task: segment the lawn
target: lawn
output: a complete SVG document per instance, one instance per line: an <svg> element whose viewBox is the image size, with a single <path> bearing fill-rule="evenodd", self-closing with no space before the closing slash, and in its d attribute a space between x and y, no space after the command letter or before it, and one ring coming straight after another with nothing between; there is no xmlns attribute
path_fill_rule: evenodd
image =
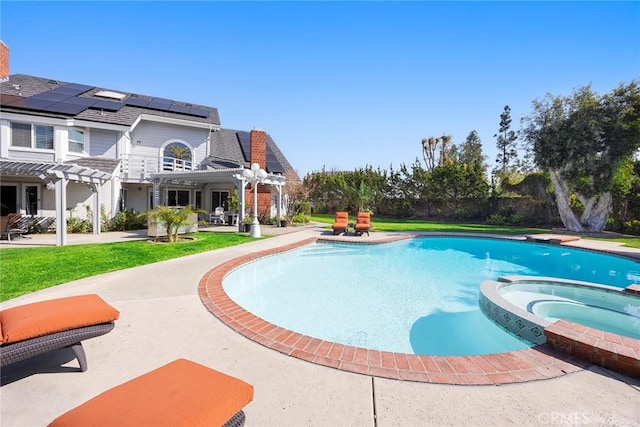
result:
<svg viewBox="0 0 640 427"><path fill-rule="evenodd" d="M197 233L190 235L196 237L196 241L185 243L153 243L144 240L140 241L79 245L71 245L59 247L7 248L0 249L0 302L28 293L71 281L95 275L152 263L221 248L240 244L253 240L245 234L231 233Z"/></svg>
<svg viewBox="0 0 640 427"><path fill-rule="evenodd" d="M466 232L514 235L544 233L550 233L549 229L476 224L456 223L446 223L440 222L409 219L401 219L403 220L376 217L372 217L372 231L393 231L400 232L420 231L443 232ZM623 246L640 249L640 237L627 235L597 236L584 234L580 236L586 239L603 240L621 243ZM332 224L335 216L331 214L312 215L312 221L322 222ZM355 221L355 217L349 219Z"/></svg>

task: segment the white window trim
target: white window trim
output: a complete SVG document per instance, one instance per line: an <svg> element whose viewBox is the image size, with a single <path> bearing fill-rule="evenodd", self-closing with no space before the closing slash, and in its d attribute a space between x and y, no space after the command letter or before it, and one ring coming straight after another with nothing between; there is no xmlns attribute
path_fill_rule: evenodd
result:
<svg viewBox="0 0 640 427"><path fill-rule="evenodd" d="M83 151L79 152L69 150L69 144L71 140L69 137L69 132L67 132L67 140L66 149L68 154L78 156L84 156L88 155L89 151L89 141L90 129L88 128L76 126L72 126L67 130L75 130L84 133Z"/></svg>
<svg viewBox="0 0 640 427"><path fill-rule="evenodd" d="M55 152L56 142L56 126L52 124L39 122L33 122L21 120L10 120L8 128L9 132L8 146L10 150L23 151L35 152L50 153ZM31 129L31 147L17 146L13 145L13 133L12 124L17 123L30 125ZM53 135L52 147L51 149L45 148L37 148L35 145L36 143L35 126L51 127Z"/></svg>

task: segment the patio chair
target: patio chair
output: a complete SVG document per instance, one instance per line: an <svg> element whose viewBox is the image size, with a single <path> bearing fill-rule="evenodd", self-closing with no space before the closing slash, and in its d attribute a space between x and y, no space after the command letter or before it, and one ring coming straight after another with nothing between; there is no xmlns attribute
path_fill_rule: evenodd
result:
<svg viewBox="0 0 640 427"><path fill-rule="evenodd" d="M244 425L245 415L242 409L253 400L253 386L239 379L217 371L203 365L184 359L179 359L110 389L61 415L50 423L49 427L90 426L150 426L159 427L202 426L206 425L231 427Z"/></svg>
<svg viewBox="0 0 640 427"><path fill-rule="evenodd" d="M369 237L369 231L371 227L370 216L370 212L359 212L357 216L355 226L354 224L355 235L361 235L366 232Z"/></svg>
<svg viewBox="0 0 640 427"><path fill-rule="evenodd" d="M114 328L114 321L118 319L120 313L108 304L97 295L91 294L49 300L13 307L0 311L0 363L1 367L54 350L65 348L70 348L78 360L82 372L87 370L86 356L81 341L105 334Z"/></svg>
<svg viewBox="0 0 640 427"><path fill-rule="evenodd" d="M22 215L18 213L10 213L7 217L7 223L5 229L2 234L2 237L10 241L13 236L21 237L29 231L19 225L22 219Z"/></svg>
<svg viewBox="0 0 640 427"><path fill-rule="evenodd" d="M335 235L344 232L345 234L348 230L348 212L336 212L334 222L332 226L333 231L333 235Z"/></svg>
<svg viewBox="0 0 640 427"><path fill-rule="evenodd" d="M222 225L226 224L225 219L224 207L216 207L213 213L210 213L209 222L215 224L222 224Z"/></svg>

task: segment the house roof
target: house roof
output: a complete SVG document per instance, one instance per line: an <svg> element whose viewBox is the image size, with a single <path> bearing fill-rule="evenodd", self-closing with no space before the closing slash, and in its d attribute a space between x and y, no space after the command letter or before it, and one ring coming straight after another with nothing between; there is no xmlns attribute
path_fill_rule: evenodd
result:
<svg viewBox="0 0 640 427"><path fill-rule="evenodd" d="M249 132L222 128L212 133L211 144L211 154L205 161L206 166L213 169L235 168L240 167L249 168L250 164L249 151L242 148L242 141L249 139ZM266 135L267 151L267 165L263 165L269 173L278 174L284 174L295 171L275 142L269 134Z"/></svg>
<svg viewBox="0 0 640 427"><path fill-rule="evenodd" d="M82 167L104 171L108 172L113 174L120 163L120 160L116 159L101 157L85 157L72 160L65 162L65 164L75 164Z"/></svg>
<svg viewBox="0 0 640 427"><path fill-rule="evenodd" d="M17 112L49 117L71 118L95 122L131 126L143 114L152 116L189 121L216 127L220 125L219 115L216 108L99 87L67 82L21 74L15 74L0 83L0 106L4 112Z"/></svg>

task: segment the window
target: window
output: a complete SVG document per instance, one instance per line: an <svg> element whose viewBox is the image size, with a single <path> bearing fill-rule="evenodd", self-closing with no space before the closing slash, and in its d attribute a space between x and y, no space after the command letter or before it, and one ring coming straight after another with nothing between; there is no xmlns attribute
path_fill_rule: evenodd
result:
<svg viewBox="0 0 640 427"><path fill-rule="evenodd" d="M69 129L68 136L68 142L69 146L68 148L70 152L83 153L84 151L85 134L84 130L74 129Z"/></svg>
<svg viewBox="0 0 640 427"><path fill-rule="evenodd" d="M11 122L11 131L12 135L11 140L11 145L15 147L21 147L42 149L53 150L53 127L51 126L23 123Z"/></svg>
<svg viewBox="0 0 640 427"><path fill-rule="evenodd" d="M25 211L26 215L38 215L39 195L38 196L39 190L39 185L25 185Z"/></svg>
<svg viewBox="0 0 640 427"><path fill-rule="evenodd" d="M178 142L172 142L165 147L163 151L163 170L167 171L186 170L192 170L192 154L190 149L186 144Z"/></svg>
<svg viewBox="0 0 640 427"><path fill-rule="evenodd" d="M202 192L198 190L195 190L195 208L197 209L201 209L203 208L202 203Z"/></svg>
<svg viewBox="0 0 640 427"><path fill-rule="evenodd" d="M168 206L185 206L189 205L190 194L190 190L168 190Z"/></svg>
<svg viewBox="0 0 640 427"><path fill-rule="evenodd" d="M229 191L212 191L212 202L211 211L213 212L216 207L223 207L225 211L229 211L228 201L229 195Z"/></svg>

